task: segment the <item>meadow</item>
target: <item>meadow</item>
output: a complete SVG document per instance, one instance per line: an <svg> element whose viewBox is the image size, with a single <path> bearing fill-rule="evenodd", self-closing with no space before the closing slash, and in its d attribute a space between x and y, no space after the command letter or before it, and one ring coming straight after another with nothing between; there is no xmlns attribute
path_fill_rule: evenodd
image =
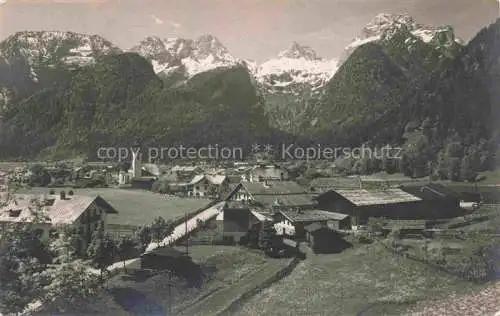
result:
<svg viewBox="0 0 500 316"><path fill-rule="evenodd" d="M425 264L394 256L378 243L347 250L339 254L329 255L312 255L298 265L291 275L258 294L245 304L236 315L240 316L265 315L365 315L401 315L418 301L446 296L453 292L461 292L475 290L479 286L437 270Z"/></svg>

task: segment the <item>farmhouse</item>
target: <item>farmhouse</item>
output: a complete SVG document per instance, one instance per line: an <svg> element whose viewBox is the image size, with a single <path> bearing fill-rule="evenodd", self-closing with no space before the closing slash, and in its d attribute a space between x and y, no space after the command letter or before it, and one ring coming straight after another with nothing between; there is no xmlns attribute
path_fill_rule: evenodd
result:
<svg viewBox="0 0 500 316"><path fill-rule="evenodd" d="M312 223L304 228L306 232L306 239L309 246L315 253L336 253L340 252L345 249L351 247L352 245L343 239L340 233L327 226L323 224L317 223Z"/></svg>
<svg viewBox="0 0 500 316"><path fill-rule="evenodd" d="M275 229L276 229L278 235L293 236L297 239L303 239L305 236L305 226L315 223L326 225L332 229L346 230L351 228L351 223L348 215L320 210L313 209L307 210L298 210L281 210L274 214Z"/></svg>
<svg viewBox="0 0 500 316"><path fill-rule="evenodd" d="M188 181L194 177L194 176L202 174L204 171L201 167L197 166L182 166L176 165L170 170L169 175L169 179L173 181L184 182L184 181Z"/></svg>
<svg viewBox="0 0 500 316"><path fill-rule="evenodd" d="M241 201L249 204L255 207L264 208L272 208L276 210L283 209L288 209L292 207L300 209L309 209L316 205L312 195L294 181L286 181L274 182L266 181L264 182L243 182L237 185L230 193L226 200L229 201Z"/></svg>
<svg viewBox="0 0 500 316"><path fill-rule="evenodd" d="M219 195L223 192L228 192L229 182L227 177L222 175L197 175L188 183L184 184L187 195L191 197L207 197L205 196L215 197Z"/></svg>
<svg viewBox="0 0 500 316"><path fill-rule="evenodd" d="M285 181L289 179L288 171L285 168L275 164L265 165L267 164L261 164L254 166L246 171L243 176L244 181L251 182L262 182L267 180L278 181Z"/></svg>
<svg viewBox="0 0 500 316"><path fill-rule="evenodd" d="M106 228L107 222L107 214L117 214L118 212L106 201L102 197L98 196L91 197L87 196L66 196L62 191L60 195L54 195L42 196L18 194L11 195L7 194L4 199L5 205L0 208L0 225L4 226L14 223L25 223L37 221L36 226L43 240L48 238L50 230L55 226L64 225L70 225L77 228L83 238L80 241L79 250L85 249L91 239L92 234L100 223ZM35 205L39 205L41 209L40 214L35 215L32 211Z"/></svg>
<svg viewBox="0 0 500 316"><path fill-rule="evenodd" d="M376 218L381 217L398 220L403 219L407 220L414 219L432 219L436 218L436 209L440 207L437 204L435 209L432 204L425 203L420 197L415 196L400 189L395 189L377 190L366 190L362 189L354 190L338 190L325 192L316 198L320 208L338 213L350 215L353 228L367 224L369 218L372 217Z"/></svg>

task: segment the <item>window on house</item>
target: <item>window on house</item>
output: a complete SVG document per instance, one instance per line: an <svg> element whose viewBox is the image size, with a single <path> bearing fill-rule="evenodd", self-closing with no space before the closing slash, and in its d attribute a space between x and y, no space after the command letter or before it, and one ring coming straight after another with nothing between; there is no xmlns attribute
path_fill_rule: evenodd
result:
<svg viewBox="0 0 500 316"><path fill-rule="evenodd" d="M12 210L9 210L9 217L19 217L22 210L20 209L14 210L10 209Z"/></svg>

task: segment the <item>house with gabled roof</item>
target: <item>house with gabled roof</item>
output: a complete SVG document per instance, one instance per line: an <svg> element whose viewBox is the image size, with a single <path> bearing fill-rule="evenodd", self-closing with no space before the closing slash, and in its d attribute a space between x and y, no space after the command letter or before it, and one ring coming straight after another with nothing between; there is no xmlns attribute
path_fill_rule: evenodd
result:
<svg viewBox="0 0 500 316"><path fill-rule="evenodd" d="M307 192L307 190L295 182L293 181L281 181L277 182L271 181L267 181L263 182L242 182L235 187L226 198L227 201L241 201L260 208L267 209L273 208L277 210L282 208L287 209L291 207L302 209L311 208L316 204L311 194Z"/></svg>
<svg viewBox="0 0 500 316"><path fill-rule="evenodd" d="M264 163L253 166L245 171L243 176L243 180L249 182L279 181L285 181L289 180L289 174L287 169L277 164L262 164Z"/></svg>
<svg viewBox="0 0 500 316"><path fill-rule="evenodd" d="M217 197L226 192L227 193L229 186L229 179L224 175L213 175L201 174L193 177L190 182L180 185L185 187L185 191L188 197Z"/></svg>
<svg viewBox="0 0 500 316"><path fill-rule="evenodd" d="M19 223L31 223L36 222L36 226L43 240L48 238L50 231L58 226L71 226L77 228L82 238L80 241L79 250L84 250L90 241L93 233L100 223L106 228L108 214L118 214L117 210L105 200L99 196L67 195L62 192L58 195L39 195L17 194L5 194L2 200L4 201L0 207L0 227L5 227L12 224Z"/></svg>

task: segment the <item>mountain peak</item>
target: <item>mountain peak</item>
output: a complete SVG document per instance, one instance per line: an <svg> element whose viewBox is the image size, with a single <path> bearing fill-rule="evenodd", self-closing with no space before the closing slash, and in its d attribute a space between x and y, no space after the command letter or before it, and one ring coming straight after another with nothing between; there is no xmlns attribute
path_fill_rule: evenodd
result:
<svg viewBox="0 0 500 316"><path fill-rule="evenodd" d="M291 46L285 50L281 51L278 56L281 58L299 59L314 60L321 60L321 59L314 50L310 47L302 45L296 42L293 42Z"/></svg>
<svg viewBox="0 0 500 316"><path fill-rule="evenodd" d="M411 31L420 27L422 27L416 23L411 16L406 13L396 14L380 13L375 16L362 30L362 37L369 38L367 37L379 36L383 33L395 28L400 28L404 26Z"/></svg>
<svg viewBox="0 0 500 316"><path fill-rule="evenodd" d="M413 37L421 40L426 43L443 44L447 46L464 43L453 35L453 29L445 26L436 27L419 24L414 21L412 17L405 13L399 14L394 14L380 13L375 16L362 30L359 36L354 39L346 48L341 60L346 60L349 55L358 47L367 43L391 40L397 34L410 38ZM451 40L454 43L447 43Z"/></svg>

